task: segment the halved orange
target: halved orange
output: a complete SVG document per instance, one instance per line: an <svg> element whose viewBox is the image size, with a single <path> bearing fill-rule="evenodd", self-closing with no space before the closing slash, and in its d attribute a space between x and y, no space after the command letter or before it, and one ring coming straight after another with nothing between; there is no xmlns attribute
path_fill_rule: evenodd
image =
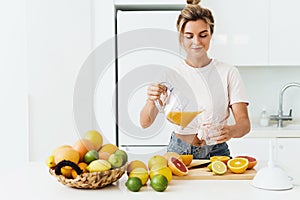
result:
<svg viewBox="0 0 300 200"><path fill-rule="evenodd" d="M230 159L227 163L227 165L231 172L236 173L244 173L248 167L249 163L248 159L244 158L232 158L234 159Z"/></svg>
<svg viewBox="0 0 300 200"><path fill-rule="evenodd" d="M210 157L210 162L218 161L222 161L223 163L227 164L227 163L230 158L229 156L214 156Z"/></svg>
<svg viewBox="0 0 300 200"><path fill-rule="evenodd" d="M190 165L193 159L193 155L191 154L184 154L179 157L181 158L183 163L187 166Z"/></svg>

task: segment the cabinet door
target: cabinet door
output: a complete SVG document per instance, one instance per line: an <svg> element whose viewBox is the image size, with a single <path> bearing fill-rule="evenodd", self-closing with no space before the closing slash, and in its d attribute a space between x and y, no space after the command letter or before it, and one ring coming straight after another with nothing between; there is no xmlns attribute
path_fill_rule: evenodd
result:
<svg viewBox="0 0 300 200"><path fill-rule="evenodd" d="M277 141L277 155L276 160L279 166L287 172L287 174L293 178L293 182L297 184L300 184L300 176L299 165L300 163L298 154L300 147L300 138L278 138Z"/></svg>
<svg viewBox="0 0 300 200"><path fill-rule="evenodd" d="M257 65L264 65L268 64L268 0L259 0L245 1L235 0L225 0L221 1L217 0L208 0L202 2L203 7L209 8L212 12L215 18L215 31L212 42L210 51L210 55L220 60L236 65L246 65L250 66Z"/></svg>
<svg viewBox="0 0 300 200"><path fill-rule="evenodd" d="M246 155L254 157L258 160L258 164L264 163L268 160L269 152L269 143L270 139L268 138L242 138L238 139L231 139L228 143L232 158L233 157L241 155Z"/></svg>
<svg viewBox="0 0 300 200"><path fill-rule="evenodd" d="M300 65L300 59L299 55L300 49L300 40L299 36L300 34L300 19L299 21L300 14L299 9L300 3L299 1L291 0L282 1L278 0L271 0L270 3L270 65Z"/></svg>

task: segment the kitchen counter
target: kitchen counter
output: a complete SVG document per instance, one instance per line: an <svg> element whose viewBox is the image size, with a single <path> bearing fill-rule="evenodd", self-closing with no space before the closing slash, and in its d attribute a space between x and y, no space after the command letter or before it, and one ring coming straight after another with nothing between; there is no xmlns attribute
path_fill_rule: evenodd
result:
<svg viewBox="0 0 300 200"><path fill-rule="evenodd" d="M299 198L300 192L300 186L295 186L293 189L285 191L270 191L258 189L250 185L251 181L247 180L172 180L165 192L155 192L151 187L148 180L148 185L143 187L140 191L135 193L127 190L125 183L127 179L127 175L125 173L120 180L109 186L99 189L94 190L80 189L76 189L65 186L60 183L53 177L49 174L48 169L44 163L32 162L23 167L19 166L19 170L4 171L0 185L0 195L2 200L15 199L39 199L48 200L65 199L79 200L86 199L128 199L132 200L137 199L177 199L191 197L199 199L207 199L211 200L216 199L230 199L247 200L264 199L277 200L286 199L290 200Z"/></svg>

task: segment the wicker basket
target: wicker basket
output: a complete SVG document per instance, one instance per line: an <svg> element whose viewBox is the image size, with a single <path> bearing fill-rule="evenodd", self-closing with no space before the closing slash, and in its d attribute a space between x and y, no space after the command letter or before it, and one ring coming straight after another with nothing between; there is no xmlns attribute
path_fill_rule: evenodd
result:
<svg viewBox="0 0 300 200"><path fill-rule="evenodd" d="M62 175L56 175L54 169L49 169L50 174L55 177L58 181L67 186L75 188L96 189L104 187L120 179L125 172L127 167L127 164L126 164L122 166L123 167L113 169L106 171L101 172L83 173L79 175L74 179L69 179L65 177Z"/></svg>

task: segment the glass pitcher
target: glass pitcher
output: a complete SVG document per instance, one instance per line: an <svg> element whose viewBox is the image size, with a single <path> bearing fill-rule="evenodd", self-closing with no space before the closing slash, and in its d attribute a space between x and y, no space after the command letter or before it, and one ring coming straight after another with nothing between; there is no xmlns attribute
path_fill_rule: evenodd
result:
<svg viewBox="0 0 300 200"><path fill-rule="evenodd" d="M197 115L203 112L204 110L203 108L198 106L196 102L191 100L178 90L170 84L166 82L165 82L160 83L164 85L167 87L167 91L166 95L162 95L161 97L162 105L158 102L158 100L155 101L156 106L160 112L165 114L166 118L172 123L176 125L181 127L181 129L183 129L189 125Z"/></svg>

